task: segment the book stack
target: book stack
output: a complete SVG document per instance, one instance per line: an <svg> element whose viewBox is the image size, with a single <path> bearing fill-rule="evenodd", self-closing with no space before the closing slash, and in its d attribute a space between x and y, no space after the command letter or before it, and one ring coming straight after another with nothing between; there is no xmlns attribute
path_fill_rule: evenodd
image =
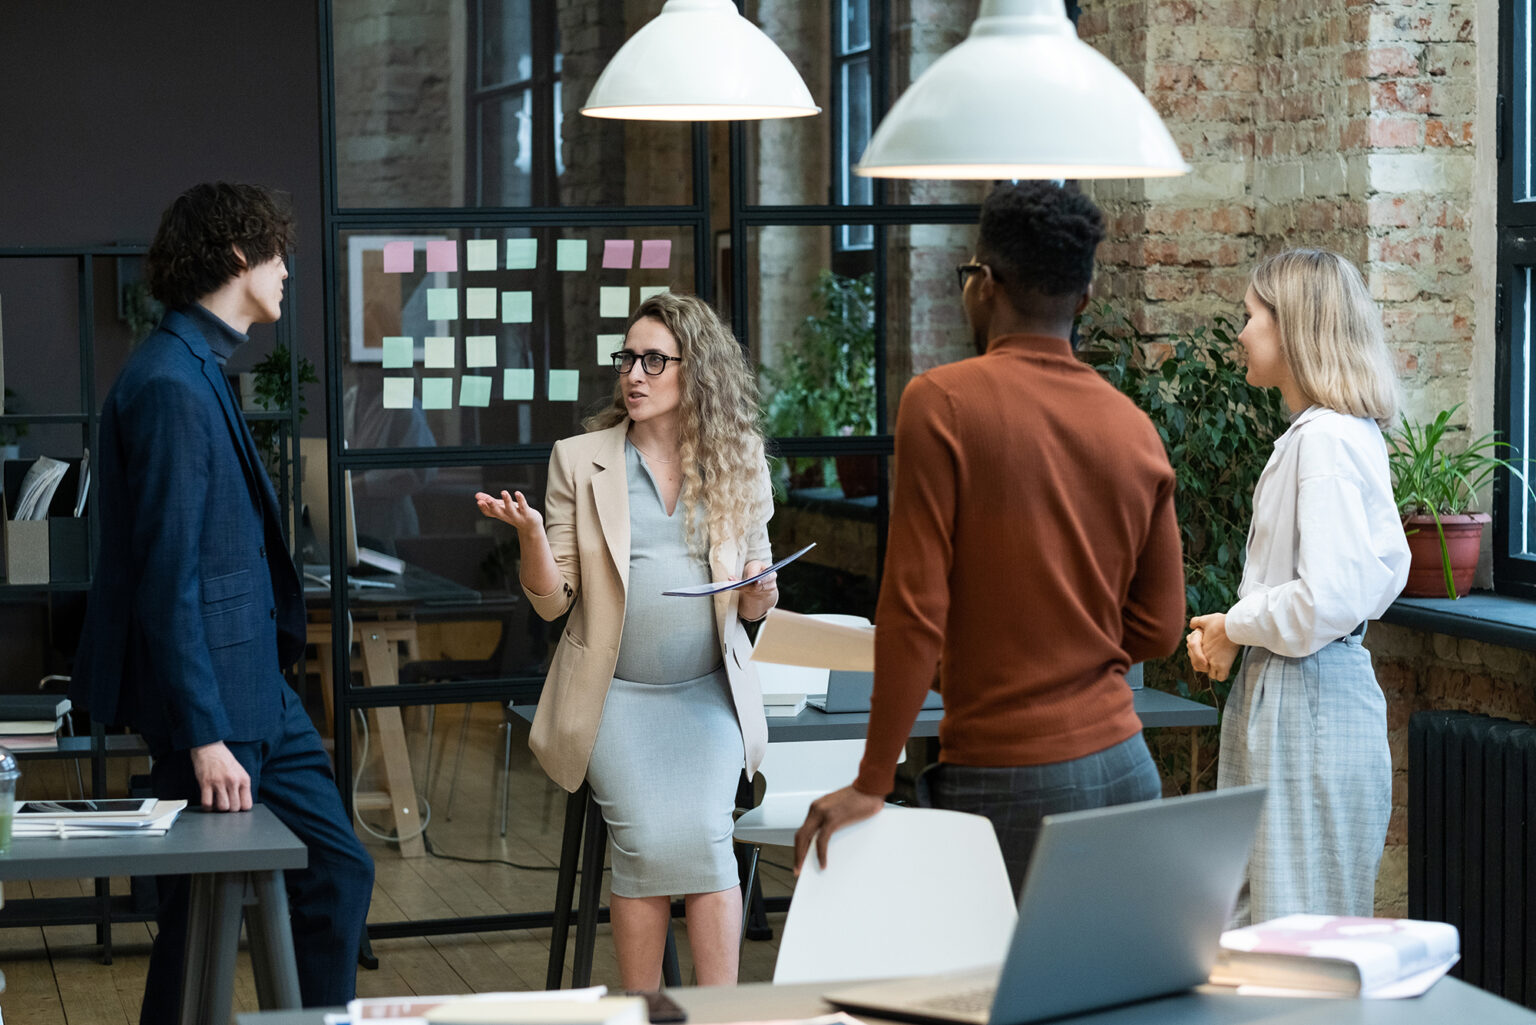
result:
<svg viewBox="0 0 1536 1025"><path fill-rule="evenodd" d="M790 717L797 716L807 706L807 695L803 693L766 693L762 695L765 717Z"/></svg>
<svg viewBox="0 0 1536 1025"><path fill-rule="evenodd" d="M71 702L67 697L51 694L0 694L0 745L12 751L48 750L57 748L57 733L64 723L64 717L71 707Z"/></svg>
<svg viewBox="0 0 1536 1025"><path fill-rule="evenodd" d="M26 801L19 804L13 818L13 836L17 838L42 837L75 838L98 837L163 836L187 804L186 800L167 800L137 799Z"/></svg>
<svg viewBox="0 0 1536 1025"><path fill-rule="evenodd" d="M1211 984L1234 986L1250 991L1378 998L1411 997L1423 993L1459 960L1459 933L1454 925L1433 921L1298 914L1223 933L1219 955L1210 977Z"/></svg>

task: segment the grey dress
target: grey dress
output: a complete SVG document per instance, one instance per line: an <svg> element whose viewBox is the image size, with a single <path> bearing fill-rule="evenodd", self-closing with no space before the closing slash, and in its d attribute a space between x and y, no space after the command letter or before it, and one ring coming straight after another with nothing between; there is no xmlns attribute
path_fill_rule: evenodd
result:
<svg viewBox="0 0 1536 1025"><path fill-rule="evenodd" d="M656 484L637 449L625 442L631 538L624 625L615 673L606 699L587 775L609 830L613 893L628 898L714 892L738 885L731 840L737 782L743 765L743 741L730 696L710 598L661 596L662 590L711 580L706 556L687 549L681 503L667 516Z"/></svg>

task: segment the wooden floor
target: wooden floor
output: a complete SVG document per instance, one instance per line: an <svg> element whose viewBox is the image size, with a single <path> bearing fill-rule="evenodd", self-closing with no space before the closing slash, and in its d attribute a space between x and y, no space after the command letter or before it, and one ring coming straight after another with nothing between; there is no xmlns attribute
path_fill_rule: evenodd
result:
<svg viewBox="0 0 1536 1025"><path fill-rule="evenodd" d="M428 745L427 717L415 709L406 716L416 780L432 807L426 837L435 856L402 859L393 845L358 829L377 864L370 923L551 909L565 802L564 794L545 778L527 751L527 725L513 719L508 832L499 836L503 726L499 705L476 704L463 750L458 747L463 706L440 706ZM0 964L6 984L0 1003L6 1025L114 1025L137 1022L153 925L123 922L113 927L114 963L103 966L92 925L0 929ZM543 989L550 945L549 929L375 941L380 969L357 973L360 996ZM69 763L32 761L24 764L22 797L56 797L77 792ZM742 958L742 981L770 980L783 916L774 915L774 940L746 943ZM6 899L90 893L87 880L6 885ZM785 849L767 849L763 869L765 893L787 894L792 886ZM592 982L618 986L619 980L607 925L600 926ZM234 1000L236 1012L257 1008L249 964L243 951ZM676 922L685 983L690 977L685 923ZM114 785L125 788L129 764L113 765ZM369 757L359 787L373 787L376 769ZM377 812L364 815L377 830L385 827ZM114 892L126 892L127 880L113 880ZM482 859L486 864L452 860L448 857ZM449 818L449 790L457 782ZM146 771L141 760L130 771Z"/></svg>

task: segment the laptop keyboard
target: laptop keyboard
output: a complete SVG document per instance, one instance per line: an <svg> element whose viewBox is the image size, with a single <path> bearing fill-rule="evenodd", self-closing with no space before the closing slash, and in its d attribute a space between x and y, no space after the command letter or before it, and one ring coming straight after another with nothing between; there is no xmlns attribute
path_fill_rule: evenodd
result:
<svg viewBox="0 0 1536 1025"><path fill-rule="evenodd" d="M972 1014L990 1010L996 994L995 986L988 985L976 989L957 991L943 994L920 1001L917 1006L926 1010L941 1011L964 1014Z"/></svg>

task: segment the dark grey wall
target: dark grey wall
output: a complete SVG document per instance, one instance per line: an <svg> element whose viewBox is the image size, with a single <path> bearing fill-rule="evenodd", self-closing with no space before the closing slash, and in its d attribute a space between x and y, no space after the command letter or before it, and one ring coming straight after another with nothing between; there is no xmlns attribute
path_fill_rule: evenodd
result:
<svg viewBox="0 0 1536 1025"><path fill-rule="evenodd" d="M319 365L323 351L318 23L314 0L265 0L231 3L214 0L159 0L145 4L108 0L17 0L0 4L0 246L49 246L149 241L164 207L183 189L201 180L222 179L268 184L292 193L300 228L292 308L301 349ZM76 338L72 286L64 297L35 283L70 276L29 270L24 284L0 261L7 382L19 392L25 412L79 407L74 383L57 361ZM125 332L115 323L103 323L101 379L109 384L125 348ZM254 335L242 365L270 346L270 329ZM311 431L320 424L321 389L310 386ZM97 273L112 278L112 261L98 261ZM110 303L111 280L101 286Z"/></svg>

